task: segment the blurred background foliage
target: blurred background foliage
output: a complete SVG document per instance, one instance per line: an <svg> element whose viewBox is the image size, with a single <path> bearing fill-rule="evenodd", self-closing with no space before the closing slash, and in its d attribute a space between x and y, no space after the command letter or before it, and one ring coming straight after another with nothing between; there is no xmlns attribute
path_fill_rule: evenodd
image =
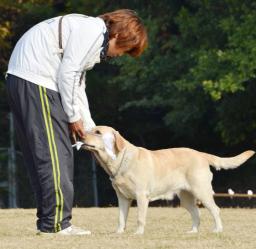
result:
<svg viewBox="0 0 256 249"><path fill-rule="evenodd" d="M16 42L23 33L38 22L51 17L71 13L80 13L93 16L121 8L129 8L135 10L146 25L149 36L149 45L143 56L137 59L125 57L96 65L94 69L87 73L87 93L93 118L97 124L112 126L134 144L152 149L171 147L189 147L223 156L231 156L248 149L255 149L256 141L256 103L255 99L256 89L256 1L225 0L221 1L207 0L162 0L158 1L148 0L110 0L106 1L90 0L20 0L16 1L0 0L0 124L1 128L0 147L8 147L8 114L9 110L4 85L4 77L9 57ZM246 192L248 188L256 191L255 159L250 161L240 168L233 171L214 172L213 186L216 192L225 192L230 187L237 192ZM85 152L77 152L75 159L75 206L91 206L93 202L92 187L91 156ZM34 205L22 159L18 159L18 170L17 175L19 190L19 207L30 207ZM97 171L98 178L99 200L101 206L116 205L116 198L106 174L98 166ZM0 173L6 168L6 161L0 156ZM221 201L221 205L228 205L228 201Z"/></svg>

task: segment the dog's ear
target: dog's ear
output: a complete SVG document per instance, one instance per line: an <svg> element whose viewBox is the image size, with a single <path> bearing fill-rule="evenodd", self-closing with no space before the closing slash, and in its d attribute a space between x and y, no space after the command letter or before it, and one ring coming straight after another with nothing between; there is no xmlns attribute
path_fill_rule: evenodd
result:
<svg viewBox="0 0 256 249"><path fill-rule="evenodd" d="M125 140L120 134L118 131L114 131L115 143L115 147L118 153L119 152L125 147Z"/></svg>

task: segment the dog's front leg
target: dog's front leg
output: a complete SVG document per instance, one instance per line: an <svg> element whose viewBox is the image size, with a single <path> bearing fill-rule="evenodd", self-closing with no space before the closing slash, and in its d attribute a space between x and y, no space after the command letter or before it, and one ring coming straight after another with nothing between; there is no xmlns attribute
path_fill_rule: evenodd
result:
<svg viewBox="0 0 256 249"><path fill-rule="evenodd" d="M129 210L130 204L131 204L131 200L127 199L121 194L117 192L118 201L119 209L119 222L117 230L117 233L123 233L125 229L126 225L127 218Z"/></svg>
<svg viewBox="0 0 256 249"><path fill-rule="evenodd" d="M138 225L135 234L143 234L144 232L144 228L146 221L147 208L148 208L149 201L145 193L139 193L138 192L137 197L138 214L137 221Z"/></svg>

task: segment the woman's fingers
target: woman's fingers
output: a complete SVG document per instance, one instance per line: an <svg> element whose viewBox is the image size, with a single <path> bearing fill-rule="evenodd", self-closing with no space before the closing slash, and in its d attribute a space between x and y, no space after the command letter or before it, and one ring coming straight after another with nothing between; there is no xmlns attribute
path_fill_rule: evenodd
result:
<svg viewBox="0 0 256 249"><path fill-rule="evenodd" d="M85 132L83 128L81 129L80 127L77 132L78 135L82 140L85 136Z"/></svg>
<svg viewBox="0 0 256 249"><path fill-rule="evenodd" d="M75 133L71 133L70 136L72 144L75 144L77 142L76 135Z"/></svg>
<svg viewBox="0 0 256 249"><path fill-rule="evenodd" d="M78 121L69 124L69 128L71 136L71 140L75 141L76 143L77 138L79 138L83 139L85 136L85 132L82 120L78 120Z"/></svg>

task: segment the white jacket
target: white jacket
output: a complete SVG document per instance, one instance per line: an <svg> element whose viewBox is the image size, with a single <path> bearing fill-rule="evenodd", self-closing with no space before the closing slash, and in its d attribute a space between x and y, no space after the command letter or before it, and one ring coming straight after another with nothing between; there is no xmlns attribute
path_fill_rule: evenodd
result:
<svg viewBox="0 0 256 249"><path fill-rule="evenodd" d="M62 23L62 41L64 53L63 59L61 60L58 38L58 26L60 17L56 17L42 22L34 26L23 35L16 45L12 54L9 62L7 74L12 74L29 81L60 93L64 110L68 117L70 123L82 119L86 130L90 130L95 124L91 117L87 97L85 91L85 77L80 84L80 79L82 72L91 69L95 64L100 62L100 53L102 49L102 45L106 28L104 21L100 18L89 17L78 14L72 14L64 16Z"/></svg>

